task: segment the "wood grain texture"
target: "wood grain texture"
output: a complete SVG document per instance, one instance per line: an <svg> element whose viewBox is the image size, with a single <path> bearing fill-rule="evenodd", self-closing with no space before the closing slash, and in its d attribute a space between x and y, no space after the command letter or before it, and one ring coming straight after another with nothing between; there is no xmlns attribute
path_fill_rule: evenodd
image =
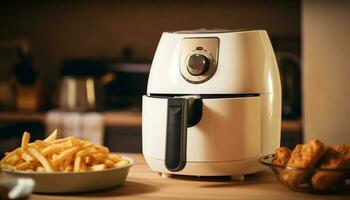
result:
<svg viewBox="0 0 350 200"><path fill-rule="evenodd" d="M31 196L30 200L82 200L88 199L92 200L103 199L108 199L112 200L119 199L165 199L169 200L176 199L196 200L223 199L281 199L285 200L292 199L349 199L349 194L337 195L316 195L294 192L277 182L272 172L266 169L256 174L248 176L245 181L232 181L227 177L198 177L176 176L172 178L163 178L157 173L150 171L141 154L125 154L136 159L136 165L132 168L125 184L121 187L98 192L69 195L51 195L35 194Z"/></svg>

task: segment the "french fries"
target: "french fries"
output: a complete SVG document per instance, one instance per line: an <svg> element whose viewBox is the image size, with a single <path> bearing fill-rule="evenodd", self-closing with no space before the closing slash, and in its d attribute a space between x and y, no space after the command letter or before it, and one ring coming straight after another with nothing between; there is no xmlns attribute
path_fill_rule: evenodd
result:
<svg viewBox="0 0 350 200"><path fill-rule="evenodd" d="M68 137L61 139L57 139L57 129L49 136L43 140L37 140L29 144L30 134L25 131L22 137L21 147L18 148L11 152L5 153L5 157L0 162L0 169L7 169L28 171L41 172L72 172L95 171L103 170L105 169L122 167L129 164L129 161L123 159L120 155L110 154L109 149L103 146L94 144L84 140L79 139L75 137Z"/></svg>
<svg viewBox="0 0 350 200"><path fill-rule="evenodd" d="M28 145L30 139L30 135L29 133L25 131L22 137L21 149L23 153Z"/></svg>
<svg viewBox="0 0 350 200"><path fill-rule="evenodd" d="M36 149L32 147L29 147L28 150L29 153L32 154L35 159L39 161L47 173L48 172L53 172L53 169L49 161Z"/></svg>
<svg viewBox="0 0 350 200"><path fill-rule="evenodd" d="M51 132L51 135L47 137L44 141L47 142L51 142L55 140L56 140L57 136L57 130L56 128L53 132L52 134Z"/></svg>

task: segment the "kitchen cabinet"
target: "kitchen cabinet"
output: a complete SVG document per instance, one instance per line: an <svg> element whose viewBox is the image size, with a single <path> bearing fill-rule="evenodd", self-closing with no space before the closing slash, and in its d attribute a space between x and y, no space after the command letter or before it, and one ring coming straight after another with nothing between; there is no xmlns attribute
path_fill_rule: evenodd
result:
<svg viewBox="0 0 350 200"><path fill-rule="evenodd" d="M136 165L131 168L129 175L125 184L117 188L98 192L69 195L54 195L36 194L32 195L31 200L47 200L51 199L60 200L73 200L88 199L92 200L103 199L187 199L199 199L203 200L208 199L281 199L287 200L292 199L316 199L321 200L325 199L329 200L336 199L349 199L350 195L350 191L339 195L319 195L294 192L279 183L269 169L265 169L256 174L250 175L243 181L232 181L227 177L199 177L177 176L170 178L163 178L157 173L150 170L141 154L128 154L127 156L133 157L136 161Z"/></svg>

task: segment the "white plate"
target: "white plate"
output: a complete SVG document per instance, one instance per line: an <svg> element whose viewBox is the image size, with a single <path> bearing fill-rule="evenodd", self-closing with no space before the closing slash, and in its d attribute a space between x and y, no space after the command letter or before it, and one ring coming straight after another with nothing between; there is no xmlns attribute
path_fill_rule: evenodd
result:
<svg viewBox="0 0 350 200"><path fill-rule="evenodd" d="M104 170L98 171L76 172L55 172L51 173L39 172L34 172L20 171L5 169L4 168L2 172L5 177L28 177L34 179L35 185L34 192L39 193L69 193L88 192L111 188L117 186L122 185L125 181L127 177L130 167L134 165L135 161L131 158L122 156L122 158L129 161L128 165L118 168L112 168Z"/></svg>

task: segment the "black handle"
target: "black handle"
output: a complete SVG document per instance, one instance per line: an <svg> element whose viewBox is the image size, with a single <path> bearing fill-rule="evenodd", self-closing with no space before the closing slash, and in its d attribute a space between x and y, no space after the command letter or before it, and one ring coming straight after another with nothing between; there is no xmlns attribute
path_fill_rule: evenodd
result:
<svg viewBox="0 0 350 200"><path fill-rule="evenodd" d="M183 98L169 98L168 101L167 124L166 140L165 159L165 165L168 170L174 172L182 170L186 164L186 153L187 131L187 100Z"/></svg>

